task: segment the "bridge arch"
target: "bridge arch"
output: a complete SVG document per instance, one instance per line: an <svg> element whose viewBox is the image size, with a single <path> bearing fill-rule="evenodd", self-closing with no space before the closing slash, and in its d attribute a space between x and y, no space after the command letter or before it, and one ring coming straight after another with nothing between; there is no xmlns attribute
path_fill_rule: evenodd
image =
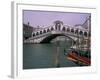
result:
<svg viewBox="0 0 100 80"><path fill-rule="evenodd" d="M74 33L74 29L72 27L71 32L72 33Z"/></svg>
<svg viewBox="0 0 100 80"><path fill-rule="evenodd" d="M64 27L63 26L62 31L66 31L66 28Z"/></svg>
<svg viewBox="0 0 100 80"><path fill-rule="evenodd" d="M42 31L40 31L40 34L42 34Z"/></svg>
<svg viewBox="0 0 100 80"><path fill-rule="evenodd" d="M36 32L36 35L39 35L39 32Z"/></svg>
<svg viewBox="0 0 100 80"><path fill-rule="evenodd" d="M46 30L44 28L43 33L46 33Z"/></svg>
<svg viewBox="0 0 100 80"><path fill-rule="evenodd" d="M57 30L57 26L55 26L55 30Z"/></svg>
<svg viewBox="0 0 100 80"><path fill-rule="evenodd" d="M63 22L58 20L54 22L55 28L55 30L59 30L60 32L61 28L62 24L63 26Z"/></svg>
<svg viewBox="0 0 100 80"><path fill-rule="evenodd" d="M48 36L43 39L40 43L50 43L51 40L59 36L63 36L67 37L75 42L76 41L69 36L64 34L52 34Z"/></svg>
<svg viewBox="0 0 100 80"><path fill-rule="evenodd" d="M54 30L53 26L52 28L51 26L51 31Z"/></svg>
<svg viewBox="0 0 100 80"><path fill-rule="evenodd" d="M34 32L32 36L35 36L35 34Z"/></svg>
<svg viewBox="0 0 100 80"><path fill-rule="evenodd" d="M77 33L79 32L77 28L75 31L75 34L79 34Z"/></svg>
<svg viewBox="0 0 100 80"><path fill-rule="evenodd" d="M67 28L67 32L70 32L70 28Z"/></svg>
<svg viewBox="0 0 100 80"><path fill-rule="evenodd" d="M50 29L48 27L47 32L50 32Z"/></svg>

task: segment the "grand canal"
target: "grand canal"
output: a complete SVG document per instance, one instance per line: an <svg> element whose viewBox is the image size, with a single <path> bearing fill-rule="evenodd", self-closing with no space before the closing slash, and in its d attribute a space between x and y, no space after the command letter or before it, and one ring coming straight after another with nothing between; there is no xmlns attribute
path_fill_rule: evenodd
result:
<svg viewBox="0 0 100 80"><path fill-rule="evenodd" d="M57 45L54 43L48 43L46 44L23 44L23 69L29 69L44 68L56 68L57 66L56 62L57 50ZM71 43L70 41L66 43L64 41L60 41L59 48L59 56L58 60L59 64L59 67L71 67L78 66L78 65L71 61L67 59L65 55L64 54L64 50L65 48L68 49L71 47Z"/></svg>

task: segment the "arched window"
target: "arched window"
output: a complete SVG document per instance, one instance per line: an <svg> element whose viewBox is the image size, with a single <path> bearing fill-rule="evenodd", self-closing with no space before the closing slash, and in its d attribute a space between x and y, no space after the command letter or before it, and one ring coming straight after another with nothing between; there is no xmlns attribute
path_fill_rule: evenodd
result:
<svg viewBox="0 0 100 80"><path fill-rule="evenodd" d="M35 36L35 33L33 33L33 36Z"/></svg>
<svg viewBox="0 0 100 80"><path fill-rule="evenodd" d="M75 34L78 34L78 30L79 29L75 30Z"/></svg>
<svg viewBox="0 0 100 80"><path fill-rule="evenodd" d="M81 35L83 35L83 32L81 31L78 33Z"/></svg>
<svg viewBox="0 0 100 80"><path fill-rule="evenodd" d="M55 28L56 30L60 30L61 26L61 24L60 23L56 23Z"/></svg>
<svg viewBox="0 0 100 80"><path fill-rule="evenodd" d="M39 35L39 32L36 32L36 35Z"/></svg>
<svg viewBox="0 0 100 80"><path fill-rule="evenodd" d="M71 29L71 32L74 33L74 29Z"/></svg>
<svg viewBox="0 0 100 80"><path fill-rule="evenodd" d="M49 28L48 30L47 28L47 32L50 32Z"/></svg>
<svg viewBox="0 0 100 80"><path fill-rule="evenodd" d="M71 29L67 28L67 32L70 32L70 30Z"/></svg>
<svg viewBox="0 0 100 80"><path fill-rule="evenodd" d="M40 31L40 34L42 34L42 31Z"/></svg>
<svg viewBox="0 0 100 80"><path fill-rule="evenodd" d="M55 26L55 30L57 30L57 23Z"/></svg>
<svg viewBox="0 0 100 80"><path fill-rule="evenodd" d="M60 30L61 26L59 22L58 26L58 30Z"/></svg>
<svg viewBox="0 0 100 80"><path fill-rule="evenodd" d="M46 30L44 30L43 33L46 33Z"/></svg>
<svg viewBox="0 0 100 80"><path fill-rule="evenodd" d="M52 28L51 26L51 31L54 30L53 26Z"/></svg>
<svg viewBox="0 0 100 80"><path fill-rule="evenodd" d="M65 31L66 30L64 26L62 29L62 31Z"/></svg>
<svg viewBox="0 0 100 80"><path fill-rule="evenodd" d="M84 36L87 37L87 32L84 32Z"/></svg>

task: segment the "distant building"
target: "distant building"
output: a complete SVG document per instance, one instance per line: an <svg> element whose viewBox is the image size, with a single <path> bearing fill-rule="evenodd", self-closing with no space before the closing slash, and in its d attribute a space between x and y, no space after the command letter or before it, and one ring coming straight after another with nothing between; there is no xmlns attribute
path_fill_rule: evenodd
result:
<svg viewBox="0 0 100 80"><path fill-rule="evenodd" d="M34 28L33 27L28 24L30 23L26 24L23 24L23 39L29 39L27 38L31 37L31 35L34 30Z"/></svg>
<svg viewBox="0 0 100 80"><path fill-rule="evenodd" d="M74 25L75 27L83 29L88 29L88 31L91 27L91 16L89 16L89 18L88 16L83 24L78 24Z"/></svg>
<svg viewBox="0 0 100 80"><path fill-rule="evenodd" d="M91 27L91 17L90 15L82 25L82 27L89 30Z"/></svg>
<svg viewBox="0 0 100 80"><path fill-rule="evenodd" d="M38 25L39 26L35 27L34 31L42 30L44 28Z"/></svg>

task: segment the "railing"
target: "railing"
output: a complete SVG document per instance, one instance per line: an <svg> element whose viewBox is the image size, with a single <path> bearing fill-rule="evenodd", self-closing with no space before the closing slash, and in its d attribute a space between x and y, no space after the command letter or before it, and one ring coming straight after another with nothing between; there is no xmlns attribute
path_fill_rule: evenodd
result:
<svg viewBox="0 0 100 80"><path fill-rule="evenodd" d="M32 37L33 39L37 38L48 35L53 34L59 34L68 35L81 38L83 37L86 38L85 36L77 34L70 32L57 30L52 30L54 31L51 31L44 33L33 36Z"/></svg>

